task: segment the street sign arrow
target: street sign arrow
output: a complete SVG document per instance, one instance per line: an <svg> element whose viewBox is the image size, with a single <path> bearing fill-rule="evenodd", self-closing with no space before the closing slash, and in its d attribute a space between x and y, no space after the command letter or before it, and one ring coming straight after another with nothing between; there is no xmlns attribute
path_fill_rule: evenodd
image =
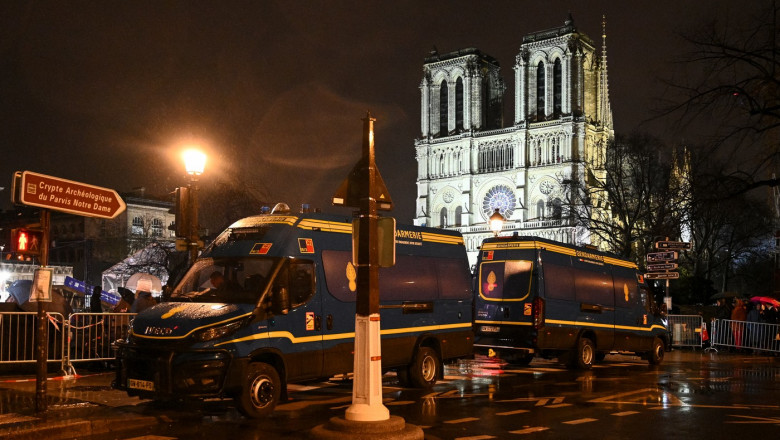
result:
<svg viewBox="0 0 780 440"><path fill-rule="evenodd" d="M654 272L672 270L679 268L677 263L662 263L660 264L648 264L647 267L647 271L650 272Z"/></svg>
<svg viewBox="0 0 780 440"><path fill-rule="evenodd" d="M692 249L692 245L690 242L668 241L659 241L654 243L657 249L673 249L688 250Z"/></svg>
<svg viewBox="0 0 780 440"><path fill-rule="evenodd" d="M114 190L27 171L23 171L15 191L19 192L15 195L14 202L30 206L35 206L82 216L113 219L126 209L126 204Z"/></svg>
<svg viewBox="0 0 780 440"><path fill-rule="evenodd" d="M646 256L646 262L665 262L675 260L678 258L678 253L674 251L667 251L663 252L649 253Z"/></svg>
<svg viewBox="0 0 780 440"><path fill-rule="evenodd" d="M377 167L370 168L366 159L362 158L355 165L349 175L342 183L332 198L332 203L337 206L343 206L356 208L360 208L362 199L371 197L377 201L377 209L388 211L392 209L393 204L386 186ZM374 184L370 189L365 184L368 180L368 174L373 171L374 173Z"/></svg>
<svg viewBox="0 0 780 440"><path fill-rule="evenodd" d="M647 273L644 275L645 279L678 279L679 277L679 273L677 272L659 272L655 273Z"/></svg>

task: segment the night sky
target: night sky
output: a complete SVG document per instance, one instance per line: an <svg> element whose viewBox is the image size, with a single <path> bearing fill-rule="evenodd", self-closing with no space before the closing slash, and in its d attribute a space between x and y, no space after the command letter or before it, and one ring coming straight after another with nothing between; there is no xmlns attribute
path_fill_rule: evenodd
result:
<svg viewBox="0 0 780 440"><path fill-rule="evenodd" d="M606 15L610 96L616 132L628 133L653 114L663 90L656 78L667 75L685 51L676 34L695 28L714 14L726 15L744 4L724 1L366 1L158 1L31 2L0 1L0 187L0 208L10 209L9 190L13 171L28 170L124 191L145 186L147 194L162 195L187 182L179 154L185 143L198 143L210 156L201 183L205 191L218 183L232 182L297 208L302 202L332 212L330 198L360 156L362 118L369 109L376 121L377 163L396 206L391 214L408 224L414 215L416 167L414 141L420 134L420 90L423 60L434 46L442 53L473 46L498 59L506 86L504 122L513 121L514 60L525 34L563 25L570 11L577 27L601 46L601 15ZM662 123L652 123L642 129L675 142L685 138L685 133L668 131Z"/></svg>

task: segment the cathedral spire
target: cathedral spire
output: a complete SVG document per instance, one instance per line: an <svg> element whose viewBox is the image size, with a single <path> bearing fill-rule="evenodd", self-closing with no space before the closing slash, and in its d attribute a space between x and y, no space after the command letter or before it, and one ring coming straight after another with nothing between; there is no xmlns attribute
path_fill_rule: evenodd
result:
<svg viewBox="0 0 780 440"><path fill-rule="evenodd" d="M607 56L606 33L606 19L605 15L602 15L602 47L601 62L600 85L600 105L602 113L600 117L605 127L609 130L613 130L613 122L609 96L607 68Z"/></svg>

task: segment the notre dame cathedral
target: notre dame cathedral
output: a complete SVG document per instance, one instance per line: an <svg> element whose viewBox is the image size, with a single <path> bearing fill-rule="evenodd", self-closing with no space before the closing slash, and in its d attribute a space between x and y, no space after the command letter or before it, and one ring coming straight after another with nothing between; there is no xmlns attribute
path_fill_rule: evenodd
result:
<svg viewBox="0 0 780 440"><path fill-rule="evenodd" d="M602 47L599 54L592 39L577 30L570 16L563 26L525 35L514 63L514 122L504 128L503 103L505 87L497 60L473 47L444 54L434 51L425 60L421 91L421 138L415 142L418 170L415 224L459 230L463 234L471 263L475 263L478 247L484 238L493 235L487 220L497 209L506 220L501 235L517 234L543 237L567 243L590 244L587 223L569 212L584 207L571 196L572 187L605 178L603 168L608 142L614 135L608 92L605 25L602 26Z"/></svg>

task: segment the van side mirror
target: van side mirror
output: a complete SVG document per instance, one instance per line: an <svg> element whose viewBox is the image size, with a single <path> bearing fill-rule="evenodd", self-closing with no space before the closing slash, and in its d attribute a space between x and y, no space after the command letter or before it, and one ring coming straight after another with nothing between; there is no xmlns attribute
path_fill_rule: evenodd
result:
<svg viewBox="0 0 780 440"><path fill-rule="evenodd" d="M288 289L284 286L274 286L272 304L272 312L276 315L283 315L288 313L290 308L290 300L289 293Z"/></svg>
<svg viewBox="0 0 780 440"><path fill-rule="evenodd" d="M668 311L666 303L662 303L659 308L661 316L666 316Z"/></svg>

